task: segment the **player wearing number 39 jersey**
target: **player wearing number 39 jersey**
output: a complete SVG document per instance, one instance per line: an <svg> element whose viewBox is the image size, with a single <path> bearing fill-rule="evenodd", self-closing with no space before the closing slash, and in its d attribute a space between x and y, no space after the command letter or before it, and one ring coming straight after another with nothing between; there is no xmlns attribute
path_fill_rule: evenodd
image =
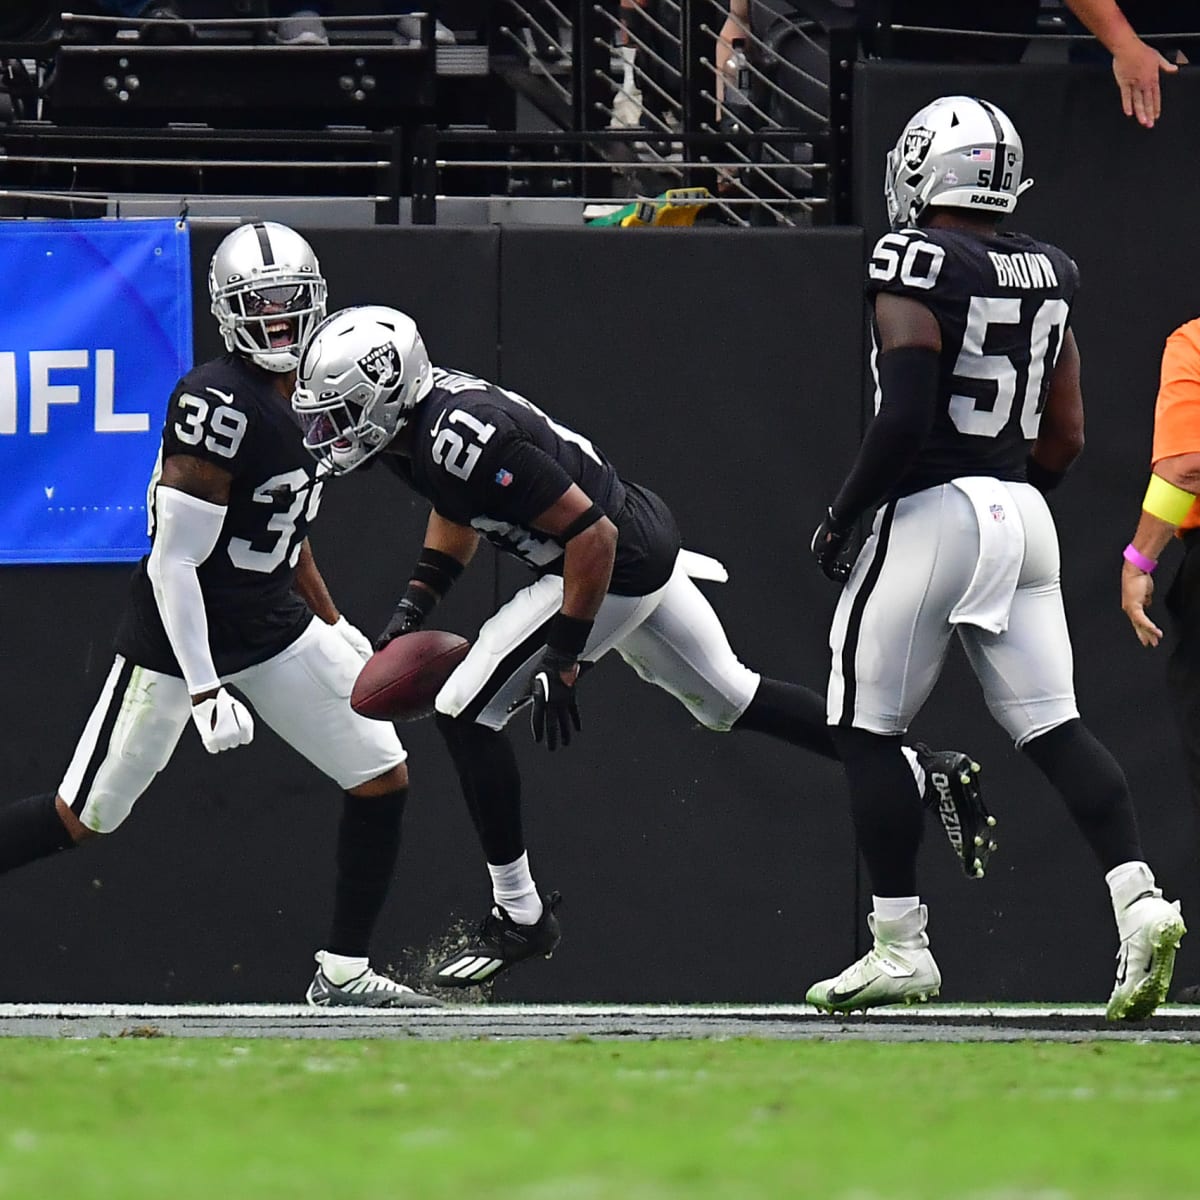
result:
<svg viewBox="0 0 1200 1200"><path fill-rule="evenodd" d="M351 688L371 645L335 608L312 556L306 532L318 509L321 485L317 466L305 449L289 403L299 348L325 312L325 286L314 251L298 233L274 222L238 227L217 248L210 270L210 294L229 353L194 368L177 384L167 407L160 454L146 496L153 549L134 569L130 599L115 640L116 660L56 794L31 797L0 809L0 872L117 829L169 757L190 722L211 754L246 745L255 733L251 709L344 790L332 928L307 997L311 1004L408 1005L436 1002L371 971L366 946L394 872L408 781L405 753L392 728L356 715L348 704Z"/></svg>
<svg viewBox="0 0 1200 1200"><path fill-rule="evenodd" d="M1075 263L1058 248L996 227L1024 190L1022 141L1008 116L987 101L953 95L937 100L913 116L888 158L884 184L893 230L878 240L868 266L867 295L872 307L877 412L849 474L813 537L811 549L826 575L845 584L832 625L827 717L850 782L853 817L874 890L873 947L865 957L809 990L810 1002L832 1011L926 998L941 987L916 886L916 860L923 822L906 789L900 739L937 682L953 634L961 641L993 715L1059 792L1106 873L1118 926L1118 972L1107 1013L1112 1020L1145 1018L1164 999L1183 925L1177 906L1165 902L1144 859L1129 789L1121 767L1080 721L1073 688L1072 653L1060 592L1058 537L1043 494L1056 485L1083 446L1078 350L1068 323L1078 280ZM877 506L870 535L852 567L843 555L854 525Z"/></svg>

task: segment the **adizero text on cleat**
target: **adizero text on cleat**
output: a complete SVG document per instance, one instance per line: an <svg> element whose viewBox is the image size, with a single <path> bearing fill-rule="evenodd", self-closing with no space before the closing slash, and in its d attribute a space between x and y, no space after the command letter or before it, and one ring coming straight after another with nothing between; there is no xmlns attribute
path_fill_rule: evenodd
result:
<svg viewBox="0 0 1200 1200"><path fill-rule="evenodd" d="M480 923L472 940L433 968L426 979L429 984L440 987L463 988L481 985L488 982L501 972L526 959L539 956L550 958L561 939L561 930L555 912L561 900L559 893L553 892L543 898L543 913L537 923L531 925L516 923L501 906L495 906Z"/></svg>
<svg viewBox="0 0 1200 1200"><path fill-rule="evenodd" d="M984 803L979 778L981 767L969 755L956 751L933 751L922 743L913 747L926 777L922 801L938 818L964 873L970 878L983 878L991 855L997 848L997 843L988 833L996 827L996 820L988 811Z"/></svg>
<svg viewBox="0 0 1200 1200"><path fill-rule="evenodd" d="M368 965L357 975L343 983L334 983L324 972L324 950L316 954L318 970L306 993L306 1002L313 1007L339 1007L344 1006L382 1008L441 1007L443 1003L434 997L422 994L407 986L377 973Z"/></svg>

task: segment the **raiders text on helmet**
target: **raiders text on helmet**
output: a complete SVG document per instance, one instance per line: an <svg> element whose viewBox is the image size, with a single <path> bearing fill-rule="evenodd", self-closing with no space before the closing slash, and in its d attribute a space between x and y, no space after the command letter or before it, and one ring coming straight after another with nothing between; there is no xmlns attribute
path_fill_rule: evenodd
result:
<svg viewBox="0 0 1200 1200"><path fill-rule="evenodd" d="M245 354L262 368L282 374L296 369L300 350L317 323L324 318L327 289L317 258L306 240L289 227L273 222L261 222L236 228L219 245L210 264L209 285L213 314L217 318L227 349Z"/></svg>
<svg viewBox="0 0 1200 1200"><path fill-rule="evenodd" d="M410 412L433 388L433 372L420 333L410 317L386 306L360 306L333 313L315 331L302 352L292 403L305 428L305 447L334 473L347 473L384 447L407 422Z"/></svg>
<svg viewBox="0 0 1200 1200"><path fill-rule="evenodd" d="M913 116L887 157L884 190L892 228L914 227L929 207L959 207L999 214L1013 212L1019 196L1033 181L1022 182L1023 152L1022 140L1008 116L992 103L964 95L938 98Z"/></svg>

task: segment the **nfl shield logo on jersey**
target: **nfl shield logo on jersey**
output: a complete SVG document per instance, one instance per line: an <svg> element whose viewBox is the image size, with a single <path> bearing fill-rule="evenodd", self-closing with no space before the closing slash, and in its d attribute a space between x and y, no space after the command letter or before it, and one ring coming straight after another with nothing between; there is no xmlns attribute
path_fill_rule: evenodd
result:
<svg viewBox="0 0 1200 1200"><path fill-rule="evenodd" d="M399 382L402 372L402 366L398 349L389 342L376 348L357 362L358 366L371 381L381 387L387 387Z"/></svg>
<svg viewBox="0 0 1200 1200"><path fill-rule="evenodd" d="M994 503L988 506L994 522L1003 522L1006 518L1006 514L1003 505Z"/></svg>
<svg viewBox="0 0 1200 1200"><path fill-rule="evenodd" d="M928 153L934 135L932 130L924 127L916 127L905 132L902 152L904 165L911 171L916 171L923 163Z"/></svg>

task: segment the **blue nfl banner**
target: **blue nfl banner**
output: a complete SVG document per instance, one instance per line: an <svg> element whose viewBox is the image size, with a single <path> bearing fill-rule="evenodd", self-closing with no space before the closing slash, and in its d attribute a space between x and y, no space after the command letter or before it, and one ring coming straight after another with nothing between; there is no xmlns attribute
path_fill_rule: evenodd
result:
<svg viewBox="0 0 1200 1200"><path fill-rule="evenodd" d="M0 221L0 462L5 498L0 531L0 563L134 561L148 550L145 491L157 457L166 402L178 378L192 365L192 328L189 235L186 224L170 220Z"/></svg>

